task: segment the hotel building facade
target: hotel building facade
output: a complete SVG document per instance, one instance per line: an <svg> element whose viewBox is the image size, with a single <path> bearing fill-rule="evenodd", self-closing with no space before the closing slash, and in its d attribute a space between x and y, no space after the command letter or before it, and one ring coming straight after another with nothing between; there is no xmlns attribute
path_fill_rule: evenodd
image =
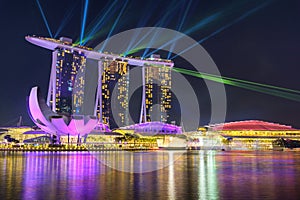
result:
<svg viewBox="0 0 300 200"><path fill-rule="evenodd" d="M83 110L85 102L85 90L86 84L85 69L89 60L97 61L98 78L93 111L87 115L97 116L99 123L107 125L111 128L121 127L130 125L129 118L130 114L129 110L130 68L132 66L142 67L142 87L143 88L141 102L140 118L139 123L155 121L164 122L168 122L168 112L171 107L171 68L175 64L169 60L160 59L158 56L145 59L124 57L117 55L97 52L90 48L73 44L71 39L65 38L56 39L32 36L27 36L26 39L30 42L39 46L52 50L52 63L48 93L46 103L56 114L67 116L88 114ZM113 90L117 94L113 96Z"/></svg>
<svg viewBox="0 0 300 200"><path fill-rule="evenodd" d="M58 48L52 53L53 57L53 60L50 78L49 88L48 92L47 101L47 105L51 107L53 111L59 114L69 115L81 113L81 107L83 103L84 93L84 77L81 76L80 78L76 79L76 77L79 71L83 72L85 66L86 60L84 53L63 48Z"/></svg>
<svg viewBox="0 0 300 200"><path fill-rule="evenodd" d="M169 116L168 112L171 108L171 71L170 67L154 66L145 66L145 96L146 118L145 122L156 121L167 123Z"/></svg>

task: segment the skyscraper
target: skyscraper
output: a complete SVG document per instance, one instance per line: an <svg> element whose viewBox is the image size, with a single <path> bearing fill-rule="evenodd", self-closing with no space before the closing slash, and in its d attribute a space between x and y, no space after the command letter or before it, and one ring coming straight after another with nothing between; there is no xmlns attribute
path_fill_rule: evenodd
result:
<svg viewBox="0 0 300 200"><path fill-rule="evenodd" d="M84 77L78 77L76 80L76 76L80 70L84 70L86 59L85 55L81 52L75 51L68 49L61 48L57 48L53 53L53 57L57 57L53 61L50 81L47 102L48 105L52 107L52 110L60 114L70 115L73 114L80 114L80 107L83 102L83 97Z"/></svg>
<svg viewBox="0 0 300 200"><path fill-rule="evenodd" d="M168 112L171 108L171 70L169 66L157 66L149 65L145 67L145 97L146 117L146 121L154 121L167 122L169 117Z"/></svg>
<svg viewBox="0 0 300 200"><path fill-rule="evenodd" d="M102 122L112 127L125 126L129 125L129 119L128 121L129 111L128 93L129 89L129 65L127 65L127 62L119 61L114 61L102 60L102 77L101 81L102 89L102 116L98 117L102 119ZM100 116L100 109L98 109L98 112ZM115 94L115 96L112 95Z"/></svg>

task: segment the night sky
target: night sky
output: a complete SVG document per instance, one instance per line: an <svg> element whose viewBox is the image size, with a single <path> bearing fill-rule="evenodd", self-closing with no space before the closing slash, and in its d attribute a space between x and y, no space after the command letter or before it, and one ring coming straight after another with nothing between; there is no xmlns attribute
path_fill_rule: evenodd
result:
<svg viewBox="0 0 300 200"><path fill-rule="evenodd" d="M296 0L273 0L268 5L206 40L201 44L208 52L218 67L223 76L246 80L298 90L300 90L300 36L300 2ZM0 101L0 126L15 125L19 116L23 116L25 124L31 125L32 123L28 116L26 106L26 98L31 88L36 85L40 86L45 95L48 88L51 60L51 51L32 45L24 39L25 35L34 35L50 37L37 4L36 0L16 1L1 0L0 5L0 17L2 46L1 50ZM290 100L232 86L225 86L227 98L227 110L226 121L231 121L251 119L257 119L285 124L300 128L300 102ZM146 26L153 26L168 13L168 17L160 23L160 27L175 29L189 1L146 1L130 0L127 5L115 29L113 34L129 29ZM238 18L244 13L267 1L243 1L239 0L233 1L210 1L193 1L182 27L182 32L192 27L209 15L222 11L222 16L204 28L192 32L189 36L198 41ZM58 36L66 36L77 40L80 36L84 0L39 0L53 34L62 26L61 31ZM209 115L209 100L204 100L206 95L203 88L203 81L193 77L189 77L200 100L200 105L203 117L200 121L201 126L208 123ZM90 0L85 30L89 30L105 10L105 6L114 1ZM110 18L105 18L106 22L98 36L90 40L86 45L94 47L105 39L125 1L119 0ZM184 68L185 62L174 59L175 65Z"/></svg>

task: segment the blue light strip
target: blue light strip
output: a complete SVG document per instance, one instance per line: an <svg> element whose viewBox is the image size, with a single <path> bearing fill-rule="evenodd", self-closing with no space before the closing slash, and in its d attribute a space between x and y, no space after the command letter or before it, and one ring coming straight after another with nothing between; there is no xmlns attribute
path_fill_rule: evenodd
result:
<svg viewBox="0 0 300 200"><path fill-rule="evenodd" d="M177 13L173 11L176 10L178 6L179 4L180 6L180 1L178 1L174 0L171 4L172 9L169 9L164 15L154 26L155 27L165 27L171 19L174 19L170 17L170 13L171 14ZM153 53L147 54L150 49L148 47L144 49L143 56L141 57L149 57L149 55L153 55L151 54ZM154 39L156 38L157 34L158 33L155 33L148 44L144 46L152 46L153 42L154 44ZM174 6L174 3L178 3L176 4Z"/></svg>
<svg viewBox="0 0 300 200"><path fill-rule="evenodd" d="M170 4L173 5L174 1L176 4L173 6L170 6L170 8L160 20L153 25L153 30L158 26L163 26L163 24L166 24L166 19L170 14L174 13L175 9L180 5L180 1L175 0ZM148 33L144 34L142 38L138 41L136 43L134 39L134 45L132 44L131 43L130 47L122 54L127 56L129 52L136 49L139 45L140 43L144 41L145 38L149 36L152 31L151 32L149 31ZM141 48L144 49L145 49L144 52L149 50L146 47L147 47L147 44L143 44L141 45L146 48ZM170 17L170 19L168 21L172 19ZM139 33L135 34L138 35Z"/></svg>
<svg viewBox="0 0 300 200"><path fill-rule="evenodd" d="M177 27L177 31L179 31L180 32L185 21L189 10L192 3L192 0L190 0L186 8L182 18L181 19L179 26ZM167 59L170 59L172 52L175 47L176 43L176 40L171 46L171 47L168 53Z"/></svg>
<svg viewBox="0 0 300 200"><path fill-rule="evenodd" d="M83 45L87 43L89 40L89 39L93 38L93 37L99 29L103 26L106 21L104 20L107 20L107 16L110 15L110 16L114 13L116 12L111 12L112 8L114 8L116 3L119 1L117 0L116 0L112 3L108 5L110 5L108 9L105 9L106 11L101 17L98 21L89 32L83 43Z"/></svg>
<svg viewBox="0 0 300 200"><path fill-rule="evenodd" d="M128 0L126 0L126 1L121 10L111 29L105 41L104 42L103 46L102 47L99 51L102 52L106 45L108 40L107 40L111 35L115 28L119 20L125 9L128 2Z"/></svg>
<svg viewBox="0 0 300 200"><path fill-rule="evenodd" d="M141 17L137 26L138 28L140 27L144 27L147 23L152 15L153 11L155 7L153 6L149 8L148 8L143 17ZM124 56L128 56L127 55L130 50L130 49L134 49L133 45L135 44L135 48L141 41L140 39L136 44L136 37L140 34L141 30L137 31L135 31L135 33L126 49L126 50L123 54ZM143 39L148 35L147 33L146 35L144 35ZM154 4L155 6L158 4Z"/></svg>
<svg viewBox="0 0 300 200"><path fill-rule="evenodd" d="M195 26L191 28L184 32L186 34L188 34L192 32L197 28L197 29L201 28L217 19L218 19L218 18L221 14L221 12L217 12L219 13L216 13L202 20ZM157 49L153 51L146 55L147 58L148 56L153 54L154 53L167 46L175 42L179 39L183 37L181 36L179 36L165 43Z"/></svg>
<svg viewBox="0 0 300 200"><path fill-rule="evenodd" d="M156 40L158 32L155 32L147 46L151 46L149 47L153 46L153 44ZM144 52L143 53L142 58L147 58L145 57L149 50L149 48L146 48Z"/></svg>
<svg viewBox="0 0 300 200"><path fill-rule="evenodd" d="M143 35L143 36L139 41L135 42L133 47L129 49L128 47L128 50L124 53L122 54L127 55L129 51L130 52L133 48L134 50L146 37L150 35L153 31L149 31L149 32ZM163 18L156 23L153 28L154 31L156 29L154 28L163 24L163 20L165 19L165 15L164 18ZM146 47L145 50L146 51L148 51ZM154 33L155 36L157 33ZM153 39L152 37L151 41ZM146 43L145 46L147 46Z"/></svg>
<svg viewBox="0 0 300 200"><path fill-rule="evenodd" d="M207 36L203 38L193 45L180 52L176 55L171 58L172 59L173 59L189 50L194 47L219 33L224 30L239 22L245 18L249 16L255 12L263 8L269 4L270 2L270 1L263 4L252 9L241 16L230 23L222 27L216 31Z"/></svg>
<svg viewBox="0 0 300 200"><path fill-rule="evenodd" d="M82 39L83 41L85 27L87 14L88 6L89 1L87 0L85 0L84 12L82 22L81 32L80 39L80 45L82 45Z"/></svg>
<svg viewBox="0 0 300 200"><path fill-rule="evenodd" d="M66 12L61 23L54 36L55 39L60 33L65 26L66 24L70 19L73 15L71 14L75 14L73 12L75 8L78 4L79 1L76 2L78 3L74 3L70 9Z"/></svg>
<svg viewBox="0 0 300 200"><path fill-rule="evenodd" d="M157 35L159 32L160 31L156 31L146 46L147 46L147 49L146 47L143 53L142 58L146 58L146 55L150 49L148 47L149 45L150 47L153 46L153 42L154 44L156 40L157 42ZM158 27L163 27L169 22L171 18L168 19L168 17L171 12L168 12L168 14L164 15L162 19L155 24L155 27L160 26Z"/></svg>
<svg viewBox="0 0 300 200"><path fill-rule="evenodd" d="M177 30L180 31L181 31L183 25L185 21L189 10L192 3L192 0L190 0L188 5L185 10L185 12L179 26Z"/></svg>
<svg viewBox="0 0 300 200"><path fill-rule="evenodd" d="M53 37L53 36L49 26L46 18L40 3L39 0L36 0L36 2L39 8L41 14L43 18L45 24L47 28L49 34L52 39Z"/></svg>

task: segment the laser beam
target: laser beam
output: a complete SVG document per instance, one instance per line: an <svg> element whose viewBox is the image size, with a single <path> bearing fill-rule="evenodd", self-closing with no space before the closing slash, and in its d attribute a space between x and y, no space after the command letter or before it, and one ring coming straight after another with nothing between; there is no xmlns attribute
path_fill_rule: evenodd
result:
<svg viewBox="0 0 300 200"><path fill-rule="evenodd" d="M153 26L155 27L165 27L167 23L171 20L170 15L173 14L174 14L174 12L178 7L180 5L180 1L173 0L172 4L171 2L172 8L170 9L168 9L168 11L164 13L163 17L161 17L159 21ZM150 41L149 41L147 46L152 46L152 45L155 41L155 39L157 36L158 32L155 32ZM149 50L149 48L148 47L144 50L142 58L143 57L148 57L148 55L146 56ZM174 3L175 1L175 5Z"/></svg>
<svg viewBox="0 0 300 200"><path fill-rule="evenodd" d="M127 55L141 50L142 49L146 49L143 51L148 51L147 49L147 45L144 40L152 33L154 32L150 31L149 32L143 35L139 40L140 41L135 42L133 46L132 44L129 49L128 47L126 51L121 54L123 55ZM175 13L175 11L180 4L180 1L178 1L174 0L171 4L173 5L173 2L175 2L174 6L171 6L169 10L168 8L168 11L164 13L163 17L162 17L153 25L153 29L151 30L155 30L155 27L159 26L163 26L167 21L166 22L167 16L168 18L170 14ZM138 36L138 33L137 34ZM143 42L145 43L142 43ZM130 52L132 53L129 53Z"/></svg>
<svg viewBox="0 0 300 200"><path fill-rule="evenodd" d="M87 15L88 6L89 2L88 0L85 0L84 11L82 21L81 31L80 38L80 45L82 45L82 43L84 35L86 21Z"/></svg>
<svg viewBox="0 0 300 200"><path fill-rule="evenodd" d="M273 89L287 92L296 93L300 94L300 91L286 88L276 86L265 84L249 81L233 78L226 77L222 76L222 79L224 79L235 82L242 83L250 85L253 85L263 87L269 88ZM220 77L215 75L214 75L201 72L203 73L200 74L207 75L216 77Z"/></svg>
<svg viewBox="0 0 300 200"><path fill-rule="evenodd" d="M185 9L183 16L182 15L181 20L177 27L177 31L179 31L180 32L186 19L188 12L193 1L191 0L190 0L186 8ZM168 53L167 59L169 59L170 58L174 48L176 44L176 42L172 43L172 44Z"/></svg>
<svg viewBox="0 0 300 200"><path fill-rule="evenodd" d="M85 42L82 44L85 45L90 39L95 38L96 35L100 35L98 33L99 31L108 20L115 12L116 11L112 11L118 1L118 0L113 1L115 2L110 3L108 8L105 7L105 12L103 15L101 12L101 16L100 19L95 20L97 21L95 25L92 26L88 32L87 36L84 39ZM104 33L103 31L102 34ZM97 18L99 18L98 16Z"/></svg>
<svg viewBox="0 0 300 200"><path fill-rule="evenodd" d="M121 10L111 29L106 39L104 42L103 46L101 47L100 52L102 52L106 45L108 40L107 39L110 38L110 37L116 26L118 22L126 7L128 3L128 0L126 0L126 1Z"/></svg>
<svg viewBox="0 0 300 200"><path fill-rule="evenodd" d="M183 33L188 34L192 32L192 31L198 27L198 28L203 27L208 24L217 19L218 19L218 18L221 14L221 12L217 12L219 13L215 13L211 15L200 21L197 25L198 26L194 26L194 27L189 29L185 32ZM184 36L178 36L174 38L175 39L170 40L162 45L157 49L152 51L148 54L145 56L148 57L150 55L155 53L161 49L175 42Z"/></svg>
<svg viewBox="0 0 300 200"><path fill-rule="evenodd" d="M150 40L147 44L148 45L143 45L146 46L146 47L142 55L142 58L145 58L147 53L148 53L149 49L148 47L153 45L154 43L158 41L157 37L159 32L154 28L153 30L155 31ZM162 27L167 23L167 19L170 12L167 13L169 14L164 15L163 18L156 23L155 27L159 26L163 26ZM144 35L144 37L140 39L142 40L145 37L149 35L151 32L147 33L149 34Z"/></svg>
<svg viewBox="0 0 300 200"><path fill-rule="evenodd" d="M42 8L40 3L39 0L36 0L36 2L38 6L44 22L48 31L49 34L52 39L53 37L53 35L51 31L47 20Z"/></svg>
<svg viewBox="0 0 300 200"><path fill-rule="evenodd" d="M191 70L184 69L175 67L171 69L176 72L208 80L216 82L241 88L254 91L271 95L291 100L300 102L300 91L270 85L258 83L247 81L220 76L203 73Z"/></svg>
<svg viewBox="0 0 300 200"><path fill-rule="evenodd" d="M156 6L151 6L150 9L148 5L147 11L149 12L144 12L144 16L140 18L139 22L138 23L137 27L144 27L146 25L150 18L152 14L154 9L156 8L157 4L153 4ZM140 34L141 30L139 29L140 30L136 30L130 42L125 51L125 52L122 53L122 55L127 56L129 51L130 53L131 51L131 49L135 48L141 41L140 39L139 42L136 42L136 39L139 34ZM133 48L134 43L135 45ZM139 48L138 52L140 50ZM145 34L144 36L146 37Z"/></svg>
<svg viewBox="0 0 300 200"><path fill-rule="evenodd" d="M269 1L264 3L263 4L256 7L250 10L238 18L229 23L222 27L217 30L209 35L203 38L193 45L192 45L189 47L180 52L176 55L169 59L173 59L191 49L199 44L200 44L210 38L216 35L226 29L239 22L252 14L268 5L271 2Z"/></svg>
<svg viewBox="0 0 300 200"><path fill-rule="evenodd" d="M68 21L69 21L72 16L73 16L74 12L73 12L76 7L77 6L79 1L77 1L77 2L73 4L71 8L66 12L61 23L56 32L54 35L54 38L56 38L60 33L65 26Z"/></svg>

